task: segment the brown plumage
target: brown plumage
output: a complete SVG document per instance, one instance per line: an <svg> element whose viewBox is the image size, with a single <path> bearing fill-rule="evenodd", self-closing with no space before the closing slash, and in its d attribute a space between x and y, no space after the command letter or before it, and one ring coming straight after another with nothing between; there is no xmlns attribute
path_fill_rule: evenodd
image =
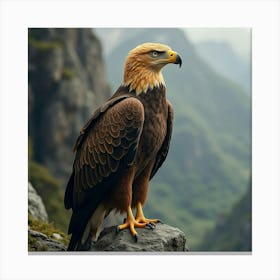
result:
<svg viewBox="0 0 280 280"><path fill-rule="evenodd" d="M118 231L128 227L137 241L136 227L154 226L156 219L145 219L141 206L145 204L147 196L149 182L163 163L167 155L172 132L173 110L170 102L166 99L165 86L160 68L169 63L181 64L181 58L166 45L151 43L145 43L130 51L126 60L124 70L124 79L123 83L112 97L94 112L92 116L83 128L77 140L74 148L76 155L73 166L73 171L66 189L64 202L67 209L72 208L73 211L68 232L72 234L68 250L87 250L91 240L97 238L99 229L104 219L112 209L127 213L127 218L125 223L117 227ZM136 218L132 214L131 208L136 208Z"/></svg>

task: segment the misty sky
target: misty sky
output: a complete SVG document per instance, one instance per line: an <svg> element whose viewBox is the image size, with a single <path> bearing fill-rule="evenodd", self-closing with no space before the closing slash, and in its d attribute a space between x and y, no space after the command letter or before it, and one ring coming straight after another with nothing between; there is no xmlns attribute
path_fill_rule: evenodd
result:
<svg viewBox="0 0 280 280"><path fill-rule="evenodd" d="M210 41L228 42L237 53L243 57L241 58L247 59L251 52L251 29L247 28L189 28L184 30L192 42L197 43L195 42Z"/></svg>
<svg viewBox="0 0 280 280"><path fill-rule="evenodd" d="M251 29L247 28L182 28L186 33L188 37L194 44L197 43L207 41L224 42L228 43L239 56L246 61L250 61L251 53ZM114 28L106 28L104 33L104 29L94 29L97 33L102 39L104 42L104 48L105 52L107 52L116 46L122 36L122 29ZM129 31L125 36L128 36Z"/></svg>

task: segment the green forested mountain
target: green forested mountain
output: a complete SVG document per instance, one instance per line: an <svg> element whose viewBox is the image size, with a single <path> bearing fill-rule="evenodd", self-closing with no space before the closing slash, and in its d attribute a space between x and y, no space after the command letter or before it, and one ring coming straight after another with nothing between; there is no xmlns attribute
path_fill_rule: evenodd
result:
<svg viewBox="0 0 280 280"><path fill-rule="evenodd" d="M207 233L204 238L202 243L200 245L200 249L208 251L252 251L252 192L250 184L249 187L244 195L235 203L230 212L224 213L220 215L213 230Z"/></svg>
<svg viewBox="0 0 280 280"><path fill-rule="evenodd" d="M167 66L163 71L167 87L167 94L174 106L175 114L174 130L169 154L165 163L151 184L148 201L145 207L148 216L163 218L165 222L183 229L189 238L191 250L199 249L198 245L206 231L213 225L218 215L230 209L235 201L244 193L248 184L251 167L251 100L241 89L238 85L214 72L197 53L195 48L179 29L151 29L135 30L135 37L131 36L133 29L129 29L130 35L126 40L125 36L118 46L111 51L106 58L106 67L109 81L115 90L122 80L122 67L125 56L129 50L146 41L159 42L167 44L180 53L183 60L182 69L175 69L174 65Z"/></svg>

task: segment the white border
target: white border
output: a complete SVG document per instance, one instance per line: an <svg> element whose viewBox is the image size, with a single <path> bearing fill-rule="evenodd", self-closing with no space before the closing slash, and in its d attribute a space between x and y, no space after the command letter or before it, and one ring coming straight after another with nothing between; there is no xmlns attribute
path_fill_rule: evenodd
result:
<svg viewBox="0 0 280 280"><path fill-rule="evenodd" d="M279 220L279 91L279 1L273 1L120 1L22 1L1 1L1 8L1 144L1 200L0 273L1 279L157 279L280 279L279 264ZM149 27L153 26L168 27L253 27L253 255L237 255L137 256L114 256L64 255L28 256L27 251L26 215L27 209L27 189L24 185L27 179L27 27L79 27L131 27L138 26Z"/></svg>

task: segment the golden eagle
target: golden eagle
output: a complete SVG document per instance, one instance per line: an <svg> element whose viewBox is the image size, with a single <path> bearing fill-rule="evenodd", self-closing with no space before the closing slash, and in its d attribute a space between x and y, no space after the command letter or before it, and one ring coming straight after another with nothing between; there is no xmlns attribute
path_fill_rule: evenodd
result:
<svg viewBox="0 0 280 280"><path fill-rule="evenodd" d="M144 216L142 208L146 201L149 182L160 168L167 156L172 132L173 116L173 110L171 104L166 98L166 88L161 70L165 65L172 63L181 65L182 61L179 55L168 46L156 43L144 43L130 51L125 61L123 82L112 97L96 110L82 129L74 147L76 153L72 173L66 188L64 200L65 207L73 211L69 226L68 233L72 234L68 250L86 250L87 244L98 237L99 231L105 217L114 209L121 212L126 212L127 217L123 224L118 226L117 230L128 228L137 242L137 233L135 228L152 227L157 223L158 219L148 219ZM136 217L132 212L132 208L136 208Z"/></svg>

